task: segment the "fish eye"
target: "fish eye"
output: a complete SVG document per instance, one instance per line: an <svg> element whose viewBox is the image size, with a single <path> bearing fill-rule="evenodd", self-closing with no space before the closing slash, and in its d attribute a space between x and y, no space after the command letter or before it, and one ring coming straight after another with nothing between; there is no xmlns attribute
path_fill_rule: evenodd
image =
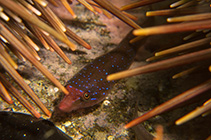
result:
<svg viewBox="0 0 211 140"><path fill-rule="evenodd" d="M84 99L88 100L90 97L89 93L85 92L83 95Z"/></svg>

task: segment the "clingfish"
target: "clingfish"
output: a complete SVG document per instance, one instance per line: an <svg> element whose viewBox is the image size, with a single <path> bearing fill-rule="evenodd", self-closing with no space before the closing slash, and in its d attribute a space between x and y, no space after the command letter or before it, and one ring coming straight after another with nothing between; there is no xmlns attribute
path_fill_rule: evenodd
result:
<svg viewBox="0 0 211 140"><path fill-rule="evenodd" d="M113 86L116 82L117 81L107 81L106 78L109 74L121 71L128 69L131 64L134 60L135 54L136 51L134 47L135 45L130 44L129 41L132 37L132 33L130 33L119 43L118 47L104 55L97 58L83 68L75 75L69 80L67 86L66 84L66 88L69 92L69 94L65 96L62 100L59 105L59 110L63 111L64 112L71 112L71 111L92 106L104 100L108 93L108 92Z"/></svg>

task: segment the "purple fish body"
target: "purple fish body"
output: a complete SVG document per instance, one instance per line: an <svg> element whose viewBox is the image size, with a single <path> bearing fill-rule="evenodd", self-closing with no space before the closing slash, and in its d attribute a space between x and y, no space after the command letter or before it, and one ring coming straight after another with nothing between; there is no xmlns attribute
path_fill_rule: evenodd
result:
<svg viewBox="0 0 211 140"><path fill-rule="evenodd" d="M118 46L117 48L111 51L104 55L97 58L87 65L82 69L67 82L69 83L65 86L69 92L69 94L65 96L59 105L59 109L64 112L71 112L72 110L76 110L81 108L85 108L91 106L92 106L100 102L105 98L108 93L108 91L112 88L116 81L107 81L106 78L109 74L117 72L128 69L132 62L133 62L135 55L135 51L133 47L133 45L129 44L129 40L131 37L131 35L127 35L123 40Z"/></svg>

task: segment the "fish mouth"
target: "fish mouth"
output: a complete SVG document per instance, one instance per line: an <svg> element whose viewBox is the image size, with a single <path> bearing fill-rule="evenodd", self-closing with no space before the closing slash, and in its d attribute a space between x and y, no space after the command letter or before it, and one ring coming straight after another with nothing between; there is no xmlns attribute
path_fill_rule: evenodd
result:
<svg viewBox="0 0 211 140"><path fill-rule="evenodd" d="M60 110L64 112L70 112L77 109L77 106L75 105L78 101L79 103L80 97L78 97L72 98L71 96L67 95L67 97L66 95L60 103L58 107L59 109Z"/></svg>
<svg viewBox="0 0 211 140"><path fill-rule="evenodd" d="M64 112L71 112L72 111L71 106L70 104L60 103L58 108L60 108L58 109ZM69 106L69 107L68 108L68 106Z"/></svg>

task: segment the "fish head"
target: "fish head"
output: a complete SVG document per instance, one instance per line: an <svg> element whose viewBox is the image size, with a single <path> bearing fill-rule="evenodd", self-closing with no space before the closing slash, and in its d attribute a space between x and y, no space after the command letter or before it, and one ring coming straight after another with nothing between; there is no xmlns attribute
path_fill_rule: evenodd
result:
<svg viewBox="0 0 211 140"><path fill-rule="evenodd" d="M92 106L98 103L104 99L102 96L98 96L100 95L100 93L95 91L94 93L86 91L81 90L74 87L70 85L67 85L66 87L69 92L69 94L65 96L62 100L59 105L59 109L64 112L70 112L74 110L80 109L81 108L85 108L91 106ZM102 94L105 95L105 93Z"/></svg>

